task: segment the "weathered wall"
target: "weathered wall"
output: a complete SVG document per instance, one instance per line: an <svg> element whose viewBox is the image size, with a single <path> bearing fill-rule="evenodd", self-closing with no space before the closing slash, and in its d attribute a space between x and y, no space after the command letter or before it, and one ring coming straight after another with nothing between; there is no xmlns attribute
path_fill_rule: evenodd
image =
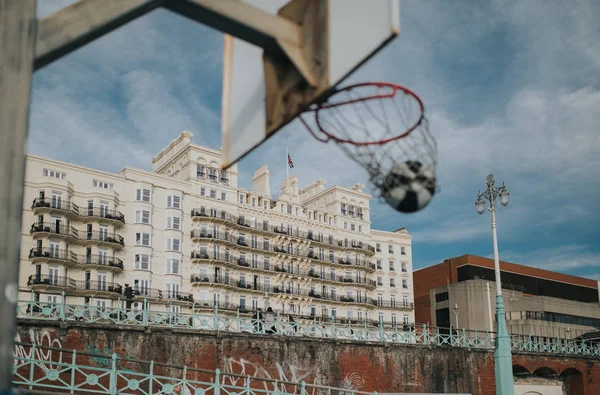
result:
<svg viewBox="0 0 600 395"><path fill-rule="evenodd" d="M391 345L320 339L294 339L275 336L160 329L134 330L113 325L72 325L67 328L45 323L20 321L18 335L21 341L72 349L105 353L117 353L122 356L212 370L219 368L226 373L235 373L295 382L303 380L308 383L346 388L350 380L358 390L383 392L470 393L476 395L494 395L493 353L483 351L411 345ZM546 368L556 374L565 374L577 378L570 386L570 395L589 394L600 394L600 367L598 361L579 358L551 358L532 355L517 355L514 361L526 371L533 373L541 368Z"/></svg>

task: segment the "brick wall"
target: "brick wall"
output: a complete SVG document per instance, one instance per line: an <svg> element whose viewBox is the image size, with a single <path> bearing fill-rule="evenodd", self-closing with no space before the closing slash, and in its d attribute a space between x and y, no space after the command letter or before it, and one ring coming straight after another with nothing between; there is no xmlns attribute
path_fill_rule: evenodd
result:
<svg viewBox="0 0 600 395"><path fill-rule="evenodd" d="M446 347L432 347L412 345L391 345L320 339L294 339L268 335L235 334L163 329L138 330L114 325L72 325L67 328L33 321L21 321L18 330L20 341L49 346L104 353L117 353L121 356L210 370L218 368L225 372L294 382L303 380L310 384L343 387L350 381L358 384L361 390L394 393L469 393L475 395L495 395L493 353ZM514 355L514 364L520 366L523 372L560 375L569 390L568 395L600 395L600 363L597 359L549 357L532 354ZM81 364L102 364L102 359L79 356L77 361ZM206 382L206 377L192 377ZM140 372L148 368L138 365Z"/></svg>
<svg viewBox="0 0 600 395"><path fill-rule="evenodd" d="M453 283L456 280L451 276L453 275L448 261L422 269L414 271L413 274L415 309L415 322L418 324L425 324L432 323L430 295L430 290L442 286Z"/></svg>

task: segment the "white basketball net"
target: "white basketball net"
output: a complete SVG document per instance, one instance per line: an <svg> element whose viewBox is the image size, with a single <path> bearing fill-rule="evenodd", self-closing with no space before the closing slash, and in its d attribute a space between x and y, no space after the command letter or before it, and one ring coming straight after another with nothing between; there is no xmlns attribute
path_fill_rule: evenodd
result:
<svg viewBox="0 0 600 395"><path fill-rule="evenodd" d="M430 168L434 175L437 162L437 146L435 140L429 131L427 120L424 116L421 102L415 94L397 85L375 83L354 85L340 90L329 98L327 103L311 110L315 116L313 120L300 117L302 121L316 139L325 142L331 140L337 143L349 157L362 166L368 173L370 181L374 187L381 191L386 176L395 164L410 161L417 161Z"/></svg>

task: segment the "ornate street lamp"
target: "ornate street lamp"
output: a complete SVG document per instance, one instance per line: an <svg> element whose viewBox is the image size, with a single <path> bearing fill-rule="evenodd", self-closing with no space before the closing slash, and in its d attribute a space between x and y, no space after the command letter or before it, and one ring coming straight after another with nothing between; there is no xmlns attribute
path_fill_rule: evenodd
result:
<svg viewBox="0 0 600 395"><path fill-rule="evenodd" d="M494 358L496 391L496 395L514 395L514 387L512 371L512 365L511 344L507 329L505 312L503 303L498 248L496 225L496 199L499 197L502 206L508 206L510 194L503 183L501 187L496 187L493 174L488 174L486 189L482 194L478 190L478 195L475 204L477 213L481 215L485 210L485 199L490 203L489 210L491 214L491 224L493 239L496 292L496 337Z"/></svg>

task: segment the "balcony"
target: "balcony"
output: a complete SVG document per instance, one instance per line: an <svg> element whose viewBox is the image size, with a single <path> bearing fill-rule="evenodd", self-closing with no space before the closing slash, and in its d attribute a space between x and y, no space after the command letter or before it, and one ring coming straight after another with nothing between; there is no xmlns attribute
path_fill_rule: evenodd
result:
<svg viewBox="0 0 600 395"><path fill-rule="evenodd" d="M79 234L77 230L71 226L69 226L53 223L34 223L31 227L30 232L33 236L40 235L47 235L51 237L63 239L69 241L74 241L79 239Z"/></svg>
<svg viewBox="0 0 600 395"><path fill-rule="evenodd" d="M99 268L106 269L118 272L124 271L124 265L122 260L118 258L114 257L110 257L102 255L77 255L77 262L79 265L83 265L87 267L99 269Z"/></svg>
<svg viewBox="0 0 600 395"><path fill-rule="evenodd" d="M81 292L82 294L96 296L94 295L107 296L117 296L121 295L123 291L123 287L119 284L112 282L104 281L86 280L81 281L77 281L77 290Z"/></svg>
<svg viewBox="0 0 600 395"><path fill-rule="evenodd" d="M118 234L114 233L94 231L89 232L84 232L85 242L95 242L101 245L106 245L110 246L114 248L120 248L124 246L124 241L123 237Z"/></svg>
<svg viewBox="0 0 600 395"><path fill-rule="evenodd" d="M86 219L90 219L97 220L104 223L109 223L115 226L121 226L125 224L125 220L124 215L120 212L115 210L111 210L105 209L101 207L94 207L92 208L87 208L82 210L80 215Z"/></svg>
<svg viewBox="0 0 600 395"><path fill-rule="evenodd" d="M373 299L371 299L370 304L377 307L394 309L405 310L413 310L414 308L414 303L408 303L392 301L381 301Z"/></svg>
<svg viewBox="0 0 600 395"><path fill-rule="evenodd" d="M35 214L47 213L50 214L64 215L71 218L79 216L79 208L76 204L66 201L54 199L43 199L37 198L33 200L31 208Z"/></svg>
<svg viewBox="0 0 600 395"><path fill-rule="evenodd" d="M237 244L241 246L248 247L248 245L245 240L246 239L240 238L237 239Z"/></svg>
<svg viewBox="0 0 600 395"><path fill-rule="evenodd" d="M201 251L196 250L191 252L191 259L202 260L202 259L206 260L211 259L209 254L205 252L201 252Z"/></svg>
<svg viewBox="0 0 600 395"><path fill-rule="evenodd" d="M32 248L29 254L29 258L34 264L41 261L50 262L61 263L65 265L74 265L77 260L77 255L67 250L64 250L52 248Z"/></svg>
<svg viewBox="0 0 600 395"><path fill-rule="evenodd" d="M27 285L32 289L43 290L58 290L73 291L77 289L77 285L76 281L68 277L49 275L37 274L29 276Z"/></svg>
<svg viewBox="0 0 600 395"><path fill-rule="evenodd" d="M245 260L246 259L238 258L237 261L237 265L239 266L246 267L250 267L250 263Z"/></svg>
<svg viewBox="0 0 600 395"><path fill-rule="evenodd" d="M170 301L187 302L192 303L194 302L193 295L190 293L181 292L177 291L170 290L166 290L161 293L166 297L164 298Z"/></svg>

